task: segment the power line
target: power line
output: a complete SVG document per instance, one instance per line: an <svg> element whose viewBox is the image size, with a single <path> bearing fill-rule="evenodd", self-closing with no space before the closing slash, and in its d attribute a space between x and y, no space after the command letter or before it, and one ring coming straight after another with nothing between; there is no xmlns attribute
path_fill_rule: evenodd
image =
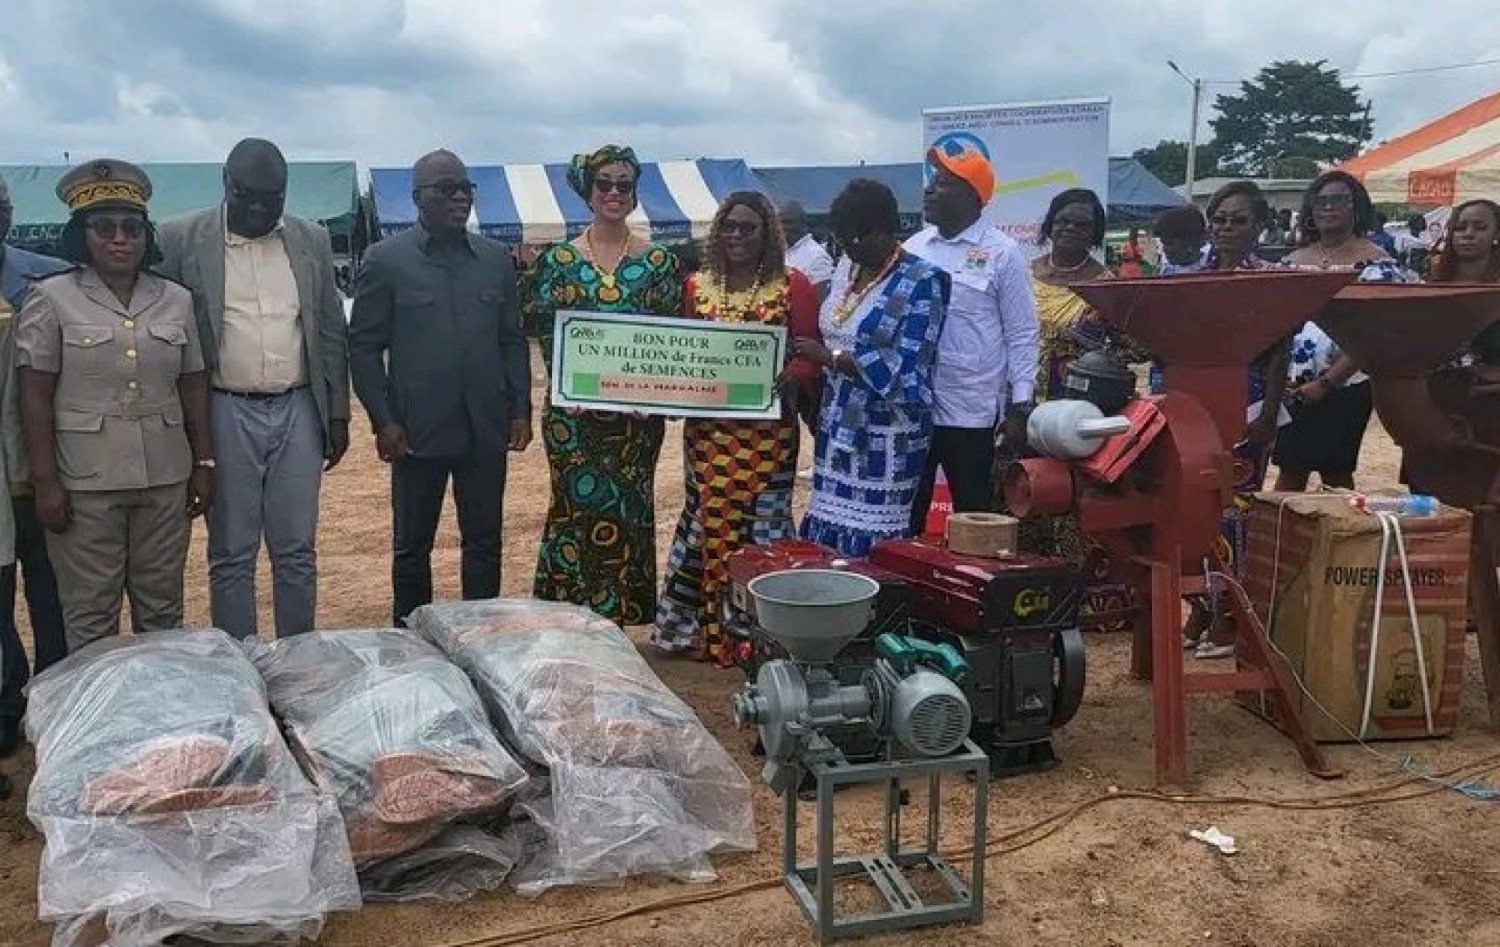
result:
<svg viewBox="0 0 1500 947"><path fill-rule="evenodd" d="M1339 73L1339 79L1373 79L1442 72L1500 64L1500 57L1483 60L1381 72L1353 74ZM1238 85L1245 80L1237 79L1202 79L1204 85Z"/></svg>

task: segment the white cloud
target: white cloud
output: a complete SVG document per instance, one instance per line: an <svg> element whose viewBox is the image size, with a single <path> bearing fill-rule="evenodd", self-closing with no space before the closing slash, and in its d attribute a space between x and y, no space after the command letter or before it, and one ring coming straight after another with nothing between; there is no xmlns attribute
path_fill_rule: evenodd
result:
<svg viewBox="0 0 1500 947"><path fill-rule="evenodd" d="M756 164L912 160L918 149L921 106L1098 95L1112 98L1112 151L1120 153L1184 134L1189 90L1165 65L1167 58L1208 79L1246 78L1272 59L1325 59L1348 72L1379 72L1497 56L1500 36L1500 2L1374 0L1309 5L1303 0L1262 0L1256 4L1131 0L1106 5L1068 0L935 4L906 0L642 0L629 6L593 0L458 3L446 0L138 0L125 5L101 0L7 0L0 78L6 133L0 140L0 162L58 161L62 154L114 153L141 160L199 160L218 157L245 134L272 138L292 157L352 157L364 164L405 164L432 147L449 146L473 162L558 160L607 140L626 141L647 157L744 156ZM1378 137L1391 137L1500 86L1500 65L1424 76L1359 81L1373 101Z"/></svg>

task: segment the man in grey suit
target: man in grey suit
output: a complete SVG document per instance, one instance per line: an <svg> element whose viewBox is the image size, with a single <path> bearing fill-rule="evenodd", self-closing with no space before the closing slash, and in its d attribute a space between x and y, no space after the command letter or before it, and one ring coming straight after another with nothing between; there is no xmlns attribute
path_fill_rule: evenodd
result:
<svg viewBox="0 0 1500 947"><path fill-rule="evenodd" d="M452 477L462 548L461 581L464 599L490 598L499 594L502 504L507 451L524 451L531 439L530 367L521 325L516 271L506 246L466 231L475 191L461 159L439 150L421 158L413 167L413 199L418 209L418 225L369 248L357 277L348 341L354 387L375 431L379 456L392 466L394 620L401 625L411 610L432 600L431 553L448 479Z"/></svg>
<svg viewBox="0 0 1500 947"><path fill-rule="evenodd" d="M211 406L216 501L208 514L212 622L239 639L257 635L255 574L262 536L269 551L273 578L275 627L278 638L314 629L317 585L315 546L321 473L337 465L348 446L349 397L346 324L336 284L330 237L318 224L284 214L287 164L275 144L248 138L235 146L225 162L223 204L164 224L160 232L164 274L190 287L213 390Z"/></svg>

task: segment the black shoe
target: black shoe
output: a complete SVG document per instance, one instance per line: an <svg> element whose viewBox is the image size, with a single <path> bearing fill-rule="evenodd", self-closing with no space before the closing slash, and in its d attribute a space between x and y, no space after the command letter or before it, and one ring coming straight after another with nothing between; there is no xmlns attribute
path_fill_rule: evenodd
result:
<svg viewBox="0 0 1500 947"><path fill-rule="evenodd" d="M0 717L0 758L12 756L21 745L21 734L20 719L12 717Z"/></svg>
<svg viewBox="0 0 1500 947"><path fill-rule="evenodd" d="M0 800L9 799L12 794L12 784L8 777L0 773Z"/></svg>

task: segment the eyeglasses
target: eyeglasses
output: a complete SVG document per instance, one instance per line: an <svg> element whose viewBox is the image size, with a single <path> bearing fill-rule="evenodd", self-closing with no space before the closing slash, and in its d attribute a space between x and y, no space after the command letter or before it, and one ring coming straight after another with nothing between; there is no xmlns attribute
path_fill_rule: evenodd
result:
<svg viewBox="0 0 1500 947"><path fill-rule="evenodd" d="M720 227L722 233L727 236L750 236L760 231L762 225L758 222L725 220Z"/></svg>
<svg viewBox="0 0 1500 947"><path fill-rule="evenodd" d="M1354 202L1353 195L1347 193L1320 194L1312 198L1311 205L1317 209L1338 209L1351 207Z"/></svg>
<svg viewBox="0 0 1500 947"><path fill-rule="evenodd" d="M145 222L137 217L126 217L122 218L108 217L92 217L87 223L87 228L95 235L102 240L113 240L117 233L122 233L126 239L133 240L141 238L145 232Z"/></svg>
<svg viewBox="0 0 1500 947"><path fill-rule="evenodd" d="M265 191L245 187L230 181L230 192L235 200L245 203L268 205L283 202L285 198L285 190Z"/></svg>
<svg viewBox="0 0 1500 947"><path fill-rule="evenodd" d="M1085 219L1058 217L1053 220L1052 229L1054 232L1066 229L1080 231L1091 231L1094 226L1094 222L1093 218Z"/></svg>
<svg viewBox="0 0 1500 947"><path fill-rule="evenodd" d="M636 184L633 180L601 178L595 178L593 184L595 190L602 194L613 192L623 195L627 195L633 192Z"/></svg>
<svg viewBox="0 0 1500 947"><path fill-rule="evenodd" d="M1242 227L1246 226L1252 222L1252 218L1247 215L1216 215L1210 219L1210 224L1215 227L1226 227L1231 226L1238 227Z"/></svg>
<svg viewBox="0 0 1500 947"><path fill-rule="evenodd" d="M420 186L423 188L436 191L446 199L452 199L460 194L466 197L472 197L478 188L474 182L467 180L460 181L442 181Z"/></svg>

